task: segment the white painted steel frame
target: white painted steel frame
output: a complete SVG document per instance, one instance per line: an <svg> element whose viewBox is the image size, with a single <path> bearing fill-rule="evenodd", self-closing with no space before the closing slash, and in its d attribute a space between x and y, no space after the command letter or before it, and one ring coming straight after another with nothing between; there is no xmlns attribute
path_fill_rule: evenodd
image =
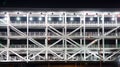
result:
<svg viewBox="0 0 120 67"><path fill-rule="evenodd" d="M118 39L120 39L119 35L117 33L118 28L119 30L120 25L117 21L117 15L120 15L120 13L118 12L96 12L92 11L68 12L47 12L43 12L45 19L45 23L43 24L29 24L29 16L31 15L30 13L34 14L35 13L37 17L41 16L40 12L36 12L32 11L28 12L21 12L20 14L24 13L26 15L27 19L26 24L21 25L19 24L12 24L10 20L10 15L18 15L15 10L14 12L5 11L7 13L3 15L6 16L7 20L7 21L0 19L0 23L1 22L5 23L0 25L0 29L2 29L4 27L8 28L7 29L7 35L5 36L1 36L0 34L0 39L6 39L7 41L7 45L0 43L0 46L4 48L0 48L0 62L17 62L24 61L28 62L33 61L100 61L98 60L107 61L114 61L120 54L119 55L120 49L118 43ZM35 37L31 36L29 36L29 28L35 28L30 26L36 26L36 28L42 27L42 25L45 29L45 36L41 36L37 38L42 39L40 38L44 37L45 44L43 44L37 41ZM26 38L26 46L28 47L20 48L22 47L16 48L10 48L10 41L12 38L17 39L18 37L24 37L25 40ZM86 24L85 18L87 17L86 13L93 14L93 16L91 17L97 16L97 19L99 20L99 17L102 16L102 23L101 25L99 21L96 22L99 22L96 24ZM115 37L116 44L113 44L117 46L115 47L110 47L106 48L105 45L105 39L108 37L107 35L111 34L114 30L116 34L115 36L109 36L112 40L113 37ZM51 16L55 14L59 17L64 17L64 19L63 23L59 24L49 24L47 20L49 19L47 18ZM112 16L115 16L115 24L105 24L104 19L104 15L105 17L106 13L111 13ZM66 17L76 17L76 16L80 18L81 19L79 24L68 24L66 20L67 20ZM85 34L86 32L87 27L94 28L96 28L98 32L97 36L88 36ZM17 36L15 37L10 35L10 29L11 29L20 35ZM27 34L18 29L22 28L23 25L24 25L27 30ZM29 41L30 41L36 45L39 47L29 47ZM53 39L58 39L53 44L49 45L49 41ZM61 47L53 47L59 43L61 41L62 41ZM78 33L75 31L80 30L80 34L79 34L76 36L71 34L76 33ZM52 33L57 35L51 36L48 35L48 31L52 32ZM86 44L86 40L88 39L92 39L92 41L90 43ZM105 28L106 28L108 27L112 30L105 32ZM68 33L67 32L68 28L69 30L71 28L75 29L74 30ZM97 42L98 46L96 47L92 46ZM26 55L24 56L22 56L20 50ZM102 29L102 35L100 35L100 29ZM76 39L80 41L79 43L74 40L75 39ZM102 46L101 48L100 40L102 40ZM72 47L68 47L69 44L67 43L70 43ZM12 57L11 54L14 55L16 56L14 57ZM57 30L59 29L62 29L62 31ZM75 13L76 13L76 15L72 15ZM4 11L3 12L0 13L4 13ZM98 15L95 14L98 13ZM18 38L20 39L22 38ZM68 16L69 15L71 16ZM21 28L18 28L19 27Z"/></svg>

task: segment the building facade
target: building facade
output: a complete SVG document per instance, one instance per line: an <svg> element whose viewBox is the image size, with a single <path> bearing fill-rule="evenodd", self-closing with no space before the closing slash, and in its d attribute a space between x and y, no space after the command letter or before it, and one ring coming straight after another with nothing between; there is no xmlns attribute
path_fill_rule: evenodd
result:
<svg viewBox="0 0 120 67"><path fill-rule="evenodd" d="M28 11L20 10L8 11L4 10L6 11L0 11L0 62L18 62L23 61L27 62L36 61L113 61L117 59L119 57L120 53L120 12L116 11L80 11L38 11Z"/></svg>

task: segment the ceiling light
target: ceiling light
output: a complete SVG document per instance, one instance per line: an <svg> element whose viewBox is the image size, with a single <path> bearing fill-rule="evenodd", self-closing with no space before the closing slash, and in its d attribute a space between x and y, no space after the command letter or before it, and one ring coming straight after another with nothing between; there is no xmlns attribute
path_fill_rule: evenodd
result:
<svg viewBox="0 0 120 67"><path fill-rule="evenodd" d="M74 19L75 18L71 17L70 20L73 21Z"/></svg>
<svg viewBox="0 0 120 67"><path fill-rule="evenodd" d="M33 19L31 16L30 18L31 22Z"/></svg>
<svg viewBox="0 0 120 67"><path fill-rule="evenodd" d="M20 17L17 17L16 20L19 21L20 21Z"/></svg>

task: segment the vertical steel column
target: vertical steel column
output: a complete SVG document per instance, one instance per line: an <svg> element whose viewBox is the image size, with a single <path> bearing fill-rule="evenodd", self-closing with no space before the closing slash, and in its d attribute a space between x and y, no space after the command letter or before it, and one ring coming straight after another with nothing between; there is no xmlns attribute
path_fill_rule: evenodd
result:
<svg viewBox="0 0 120 67"><path fill-rule="evenodd" d="M104 15L103 13L101 18L102 22L102 27L101 25L102 29L102 35L104 35L104 27L103 29L104 25L103 27L104 23ZM100 57L100 67L102 67L102 61L101 52L103 48L101 50L101 43L99 47L100 47L99 55ZM102 37L102 47L103 45L104 47L103 43L104 44L103 40L104 41Z"/></svg>
<svg viewBox="0 0 120 67"><path fill-rule="evenodd" d="M102 45L103 49L102 47L103 54L102 52L103 56L103 61L105 58L105 49L104 51L105 47L104 49L105 45L104 39L105 41L104 37L106 36L103 36L102 41ZM102 35L106 34L105 33L104 28L105 27L104 24L105 24L104 21L104 13L102 16Z"/></svg>
<svg viewBox="0 0 120 67"><path fill-rule="evenodd" d="M97 20L98 24L98 27L100 25L100 21L98 20L100 20L99 15L98 13L97 18L98 22Z"/></svg>
<svg viewBox="0 0 120 67"><path fill-rule="evenodd" d="M29 50L29 38L28 40L29 34L28 36L29 32L29 11L27 14L27 63L29 59L28 57L29 55L28 56Z"/></svg>
<svg viewBox="0 0 120 67"><path fill-rule="evenodd" d="M64 22L65 26L64 24L65 28L64 32L65 34L64 35L66 36L63 36L64 42L65 55L64 59L66 62L67 58L67 41L66 43L67 39L66 37L67 33L67 24L66 20L67 16L66 17L67 13L65 11L65 24Z"/></svg>
<svg viewBox="0 0 120 67"><path fill-rule="evenodd" d="M118 48L118 39L116 37L116 48ZM116 29L115 34L116 32L115 36L118 37L118 31ZM115 21L117 27L117 16L115 16Z"/></svg>
<svg viewBox="0 0 120 67"><path fill-rule="evenodd" d="M48 34L47 36L48 32L48 21L47 23L48 17L48 13L46 13L45 18L45 28L46 26L45 31L45 37L46 35L45 44L46 49L45 54L45 58L47 62L48 59Z"/></svg>
<svg viewBox="0 0 120 67"><path fill-rule="evenodd" d="M63 45L62 47L65 51L65 41L64 37L65 33L65 19L66 17L64 15L63 26L64 24L63 30L63 34L62 38L63 38L62 43ZM63 56L64 58L65 61L65 55Z"/></svg>
<svg viewBox="0 0 120 67"><path fill-rule="evenodd" d="M98 35L96 36L100 37L100 21L99 14L98 14L97 18L98 22L97 20L98 24L98 28L97 29ZM99 49L100 45L100 40L98 40L98 45L97 45Z"/></svg>
<svg viewBox="0 0 120 67"><path fill-rule="evenodd" d="M117 42L115 42L116 44L115 43L116 47L114 48L118 48L118 40L117 37L115 41ZM115 34L116 32L115 36L118 37L118 33L117 35L118 31L116 29Z"/></svg>
<svg viewBox="0 0 120 67"><path fill-rule="evenodd" d="M9 61L9 51L10 41L9 36L10 38L10 26L9 28L10 21L10 17L8 11L7 13L7 61Z"/></svg>
<svg viewBox="0 0 120 67"><path fill-rule="evenodd" d="M62 47L63 49L65 45L64 42L65 42L64 39L64 37L62 41L63 45L62 43ZM63 27L63 35L65 35L65 27ZM64 22L64 21L63 20L63 22Z"/></svg>
<svg viewBox="0 0 120 67"><path fill-rule="evenodd" d="M83 43L84 39L83 37L84 37L83 31L83 27L82 28L80 28L80 30L82 38L80 41L82 46L85 46L84 45L84 41ZM83 20L85 19L84 16L83 16L81 20L81 25L83 26L84 24L85 21ZM81 60L82 60L86 59L84 57L84 55L81 51ZM83 48L84 47L82 47L82 48Z"/></svg>
<svg viewBox="0 0 120 67"><path fill-rule="evenodd" d="M79 32L80 31L79 37L80 36L81 37L82 35L82 28L80 28ZM80 16L80 27L82 24L82 20ZM80 43L82 46L82 38L81 38L80 39Z"/></svg>
<svg viewBox="0 0 120 67"><path fill-rule="evenodd" d="M115 24L117 25L118 24L117 21L117 17L118 16L114 15L115 19Z"/></svg>
<svg viewBox="0 0 120 67"><path fill-rule="evenodd" d="M83 29L83 34L84 40L83 38L84 50L84 60L86 60L86 40L85 35L86 37L85 33L86 29L85 31L86 27L85 29L86 26L85 25L86 21L85 23L86 13L84 13L83 18L84 16L83 21L83 26L84 24Z"/></svg>
<svg viewBox="0 0 120 67"><path fill-rule="evenodd" d="M100 37L100 28L96 29L99 31L97 31L98 33L98 37ZM100 40L98 40L98 49L100 46Z"/></svg>
<svg viewBox="0 0 120 67"><path fill-rule="evenodd" d="M80 33L79 31L80 34L79 35L80 38L82 35L82 28L79 29ZM81 27L82 23L81 16L79 16L80 20L79 26L80 25ZM81 42L78 44L82 45L82 38L81 37L79 41ZM82 53L80 53L79 57L81 57L77 60L80 61L78 60L82 58ZM80 48L80 47L79 46L79 48Z"/></svg>

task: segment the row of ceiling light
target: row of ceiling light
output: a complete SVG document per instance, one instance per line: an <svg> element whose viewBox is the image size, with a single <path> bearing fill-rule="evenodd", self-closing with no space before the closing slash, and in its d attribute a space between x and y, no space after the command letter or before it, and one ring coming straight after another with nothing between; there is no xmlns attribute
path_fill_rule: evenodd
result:
<svg viewBox="0 0 120 67"><path fill-rule="evenodd" d="M19 17L17 17L16 20L19 21L22 19ZM41 21L44 19L41 17L39 17L38 20ZM74 18L72 17L71 16L70 21L74 21ZM58 20L61 21L64 19L60 17L59 18ZM34 19L31 17L28 19L31 21ZM90 20L91 21L93 21L95 19L91 17ZM113 17L110 19L114 21L116 19ZM48 20L51 21L53 19L49 17ZM101 19L102 21L102 18Z"/></svg>
<svg viewBox="0 0 120 67"><path fill-rule="evenodd" d="M21 17L16 17L16 20L19 21L21 20ZM74 17L70 17L70 21L74 21ZM93 21L95 19L92 17L88 19L91 21ZM32 17L29 18L30 22L31 21L35 19ZM41 21L44 19L41 17L39 17L38 20ZM48 21L52 21L52 18L50 17L48 17ZM61 21L64 19L61 17L59 17L58 20ZM116 18L112 17L111 20L114 21L115 19ZM6 20L6 18L3 19ZM101 20L103 19L102 17Z"/></svg>

